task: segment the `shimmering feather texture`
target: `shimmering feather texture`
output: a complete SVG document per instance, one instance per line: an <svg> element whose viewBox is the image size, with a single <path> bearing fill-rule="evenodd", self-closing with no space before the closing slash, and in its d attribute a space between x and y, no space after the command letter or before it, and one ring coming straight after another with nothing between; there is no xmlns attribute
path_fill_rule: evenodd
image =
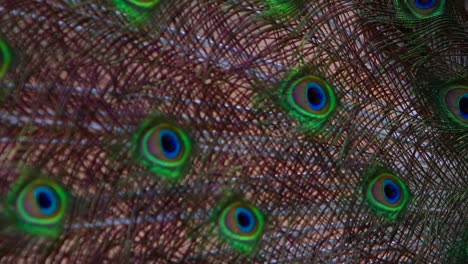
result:
<svg viewBox="0 0 468 264"><path fill-rule="evenodd" d="M245 1L39 0L3 0L0 4L0 121L0 262L107 263L463 263L467 256L468 165L467 160L467 15L463 1L389 0Z"/></svg>

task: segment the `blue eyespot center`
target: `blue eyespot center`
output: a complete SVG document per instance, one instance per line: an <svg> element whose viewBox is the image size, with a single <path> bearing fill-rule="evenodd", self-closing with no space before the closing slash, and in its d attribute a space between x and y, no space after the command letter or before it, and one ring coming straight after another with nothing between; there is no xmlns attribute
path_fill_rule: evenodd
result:
<svg viewBox="0 0 468 264"><path fill-rule="evenodd" d="M434 8L436 6L437 2L437 0L414 0L414 4L419 8L423 9L427 9Z"/></svg>
<svg viewBox="0 0 468 264"><path fill-rule="evenodd" d="M326 97L324 89L318 84L313 82L311 82L307 84L306 96L310 107L315 110L320 110L325 106L326 102Z"/></svg>
<svg viewBox="0 0 468 264"><path fill-rule="evenodd" d="M389 203L395 203L400 199L401 193L399 188L397 184L394 182L390 180L385 180L383 185L383 189L385 197Z"/></svg>
<svg viewBox="0 0 468 264"><path fill-rule="evenodd" d="M241 231L247 233L251 232L253 230L255 223L254 217L251 211L245 208L240 207L242 208L237 208L235 214L237 222Z"/></svg>
<svg viewBox="0 0 468 264"><path fill-rule="evenodd" d="M460 111L460 113L463 117L463 118L467 119L468 117L468 93L467 93L462 97L461 98L458 103Z"/></svg>
<svg viewBox="0 0 468 264"><path fill-rule="evenodd" d="M180 154L181 148L181 144L178 137L177 136L173 131L166 129L165 129L161 131L160 136L160 141L163 152L164 155L169 158L175 158Z"/></svg>
<svg viewBox="0 0 468 264"><path fill-rule="evenodd" d="M49 187L45 186L38 186L34 191L34 196L38 207L41 212L42 213L46 215L50 215L54 213L57 209L58 205L57 197L53 190Z"/></svg>
<svg viewBox="0 0 468 264"><path fill-rule="evenodd" d="M50 207L52 204L51 197L47 194L43 192L40 192L38 195L38 203L40 207L45 209L50 208Z"/></svg>

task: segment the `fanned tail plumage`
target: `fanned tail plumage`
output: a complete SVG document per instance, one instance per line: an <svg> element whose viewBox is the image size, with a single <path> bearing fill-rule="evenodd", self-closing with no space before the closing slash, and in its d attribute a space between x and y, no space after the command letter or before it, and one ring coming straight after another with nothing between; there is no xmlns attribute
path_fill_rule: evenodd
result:
<svg viewBox="0 0 468 264"><path fill-rule="evenodd" d="M322 0L180 1L158 0L2 0L0 10L0 262L148 263L463 263L468 257L468 173L467 151L468 133L467 11L464 1L432 0Z"/></svg>

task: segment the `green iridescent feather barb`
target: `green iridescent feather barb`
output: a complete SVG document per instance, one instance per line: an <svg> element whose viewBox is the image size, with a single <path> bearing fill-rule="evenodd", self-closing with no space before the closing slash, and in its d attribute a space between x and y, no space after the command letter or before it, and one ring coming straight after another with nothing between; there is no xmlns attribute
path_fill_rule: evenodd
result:
<svg viewBox="0 0 468 264"><path fill-rule="evenodd" d="M160 2L160 0L113 0L116 7L122 12L126 14L131 22L137 24L142 23L146 20L150 18L155 9Z"/></svg>
<svg viewBox="0 0 468 264"><path fill-rule="evenodd" d="M11 67L12 54L10 48L5 40L0 38L0 78L2 78L8 72Z"/></svg>
<svg viewBox="0 0 468 264"><path fill-rule="evenodd" d="M264 2L266 3L268 8L265 14L272 17L274 19L285 19L283 18L292 19L297 18L301 14L304 2L304 0L265 0Z"/></svg>
<svg viewBox="0 0 468 264"><path fill-rule="evenodd" d="M465 263L467 254L468 162L468 58L468 7L463 1L411 0L275 0L174 0L2 0L0 10L0 263L407 263Z"/></svg>

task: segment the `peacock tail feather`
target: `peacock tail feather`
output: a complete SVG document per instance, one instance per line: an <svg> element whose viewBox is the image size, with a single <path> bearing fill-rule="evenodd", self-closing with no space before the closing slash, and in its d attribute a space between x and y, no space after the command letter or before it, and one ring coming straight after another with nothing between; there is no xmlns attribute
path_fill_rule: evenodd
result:
<svg viewBox="0 0 468 264"><path fill-rule="evenodd" d="M398 263L464 263L468 257L468 4L460 0L264 0L178 0L1 0L0 11L0 263Z"/></svg>

